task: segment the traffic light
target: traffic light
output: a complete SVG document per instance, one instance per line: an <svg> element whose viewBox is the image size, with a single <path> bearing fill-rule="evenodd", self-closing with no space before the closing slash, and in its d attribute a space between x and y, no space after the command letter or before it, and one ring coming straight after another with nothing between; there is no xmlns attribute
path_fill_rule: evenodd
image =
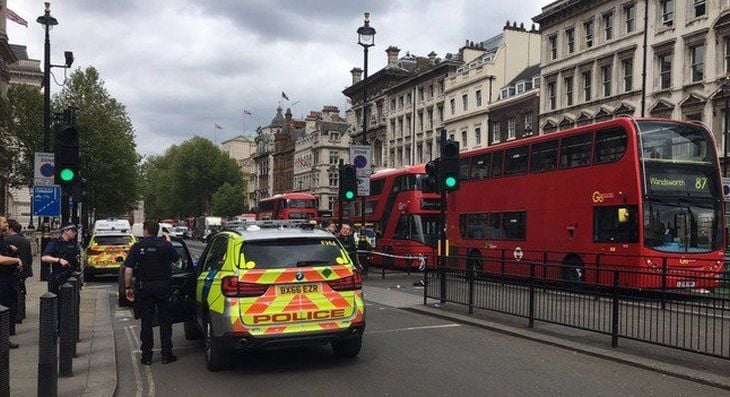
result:
<svg viewBox="0 0 730 397"><path fill-rule="evenodd" d="M356 168L350 164L342 165L340 173L339 190L339 195L340 199L347 201L354 201L357 197L358 184L356 172Z"/></svg>
<svg viewBox="0 0 730 397"><path fill-rule="evenodd" d="M55 183L61 185L73 185L78 181L79 177L80 160L79 155L79 139L78 132L74 126L66 124L56 127L55 134L54 156L55 162Z"/></svg>
<svg viewBox="0 0 730 397"><path fill-rule="evenodd" d="M426 177L423 181L422 186L422 191L426 193L435 193L440 192L439 171L441 162L439 158L428 162L425 167Z"/></svg>
<svg viewBox="0 0 730 397"><path fill-rule="evenodd" d="M448 139L443 143L441 148L442 170L442 185L444 189L448 191L457 190L459 187L459 171L460 167L459 162L459 142Z"/></svg>

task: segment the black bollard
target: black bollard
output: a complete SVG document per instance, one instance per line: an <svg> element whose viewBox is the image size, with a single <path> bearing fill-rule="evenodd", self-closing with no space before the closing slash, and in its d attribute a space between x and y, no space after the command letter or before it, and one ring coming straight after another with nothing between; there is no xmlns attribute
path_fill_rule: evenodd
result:
<svg viewBox="0 0 730 397"><path fill-rule="evenodd" d="M59 287L59 292L61 316L59 334L60 332L59 353L59 376L64 377L69 377L73 376L73 369L72 365L74 353L75 338L74 321L74 287L68 282Z"/></svg>
<svg viewBox="0 0 730 397"><path fill-rule="evenodd" d="M58 366L57 343L56 339L58 319L57 296L49 292L41 296L39 327L39 343L38 380L38 397L57 397L58 375Z"/></svg>
<svg viewBox="0 0 730 397"><path fill-rule="evenodd" d="M9 308L0 305L0 397L10 397L9 359L9 343L10 313Z"/></svg>
<svg viewBox="0 0 730 397"><path fill-rule="evenodd" d="M74 302L74 321L73 325L74 329L75 343L80 341L80 302L80 282L77 278L72 276L68 279L68 283L69 283L73 286L74 290L73 298ZM74 357L77 357L76 344L74 344Z"/></svg>

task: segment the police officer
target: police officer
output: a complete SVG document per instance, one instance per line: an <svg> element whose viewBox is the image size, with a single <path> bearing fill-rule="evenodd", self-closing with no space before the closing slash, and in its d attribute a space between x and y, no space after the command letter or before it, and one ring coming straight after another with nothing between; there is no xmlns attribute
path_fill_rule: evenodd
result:
<svg viewBox="0 0 730 397"><path fill-rule="evenodd" d="M125 262L125 291L127 299L134 303L141 319L141 364L150 366L152 362L153 334L152 324L155 310L157 308L160 327L160 336L162 364L166 364L178 360L172 352L172 326L168 307L171 295L171 285L172 265L181 259L172 245L166 238L157 237L159 230L159 223L146 220L143 225L143 239L133 245ZM136 278L136 289L132 285L132 279L133 273Z"/></svg>
<svg viewBox="0 0 730 397"><path fill-rule="evenodd" d="M337 237L355 266L360 270L360 265L358 261L357 250L357 245L353 234L351 225L344 223L340 229L340 233Z"/></svg>
<svg viewBox="0 0 730 397"><path fill-rule="evenodd" d="M4 216L0 215L0 304L6 307L10 310L9 335L15 335L15 321L17 314L17 292L16 288L17 284L17 272L22 270L22 261L17 255L17 249L6 242L2 237L8 226L7 220ZM9 348L18 348L17 344L10 342Z"/></svg>
<svg viewBox="0 0 730 397"><path fill-rule="evenodd" d="M7 220L9 226L6 232L6 241L17 248L17 253L23 264L23 270L17 274L18 311L17 312L16 323L20 324L26 316L26 311L25 298L27 294L26 287L26 279L33 276L32 269L32 264L33 258L30 241L21 234L22 227L18 221L14 219Z"/></svg>
<svg viewBox="0 0 730 397"><path fill-rule="evenodd" d="M46 262L51 264L51 273L48 279L48 291L58 294L59 287L65 283L71 276L80 272L80 250L76 239L77 235L77 227L73 224L65 224L60 228L61 234L58 238L49 241L41 259L42 262Z"/></svg>

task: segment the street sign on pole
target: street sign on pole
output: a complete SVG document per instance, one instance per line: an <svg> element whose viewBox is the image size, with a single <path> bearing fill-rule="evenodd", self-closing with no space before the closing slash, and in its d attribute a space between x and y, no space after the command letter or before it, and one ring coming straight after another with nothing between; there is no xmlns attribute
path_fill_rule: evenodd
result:
<svg viewBox="0 0 730 397"><path fill-rule="evenodd" d="M359 145L361 146L350 146L350 162L355 166L358 183L358 197L370 196L370 184L369 179L371 175L371 147L369 146Z"/></svg>
<svg viewBox="0 0 730 397"><path fill-rule="evenodd" d="M36 152L34 154L34 185L50 186L54 184L54 174L55 170L54 166L55 162L54 157L54 153Z"/></svg>
<svg viewBox="0 0 730 397"><path fill-rule="evenodd" d="M35 216L54 217L60 216L61 212L61 188L57 185L52 185L50 186L33 186L33 213Z"/></svg>

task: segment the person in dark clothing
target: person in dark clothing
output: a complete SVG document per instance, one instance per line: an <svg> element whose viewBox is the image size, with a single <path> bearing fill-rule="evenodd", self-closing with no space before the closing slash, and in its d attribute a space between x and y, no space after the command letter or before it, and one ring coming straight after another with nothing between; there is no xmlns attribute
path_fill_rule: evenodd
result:
<svg viewBox="0 0 730 397"><path fill-rule="evenodd" d="M340 232L337 238L343 246L345 250L355 266L359 269L360 267L358 260L357 251L357 245L353 236L352 227L348 224L343 224L340 229Z"/></svg>
<svg viewBox="0 0 730 397"><path fill-rule="evenodd" d="M150 366L152 362L152 349L154 344L152 327L155 310L157 309L160 327L160 336L162 364L166 364L178 360L172 351L172 325L169 316L169 304L171 293L172 264L181 259L170 242L165 239L158 237L159 226L158 222L146 221L143 225L144 238L132 246L125 262L125 293L128 300L134 303L141 320L140 338L141 342L141 364ZM135 278L135 286L132 285L133 274Z"/></svg>
<svg viewBox="0 0 730 397"><path fill-rule="evenodd" d="M17 315L17 272L22 271L22 260L18 257L16 248L8 243L3 237L8 227L7 219L3 216L0 216L0 305L7 307L10 311L9 332L10 335L15 335L15 319ZM17 348L18 344L10 343L10 348Z"/></svg>
<svg viewBox="0 0 730 397"><path fill-rule="evenodd" d="M23 263L23 267L22 271L18 273L17 282L18 304L16 323L21 323L26 316L25 300L26 292L26 279L33 276L32 265L33 258L30 241L21 234L22 226L14 219L8 219L8 226L6 241L17 248L19 257Z"/></svg>
<svg viewBox="0 0 730 397"><path fill-rule="evenodd" d="M51 263L51 273L48 279L49 291L58 294L58 289L62 285L74 274L80 274L80 250L76 239L77 235L77 226L69 223L61 227L61 233L60 237L49 241L43 254L40 261Z"/></svg>

